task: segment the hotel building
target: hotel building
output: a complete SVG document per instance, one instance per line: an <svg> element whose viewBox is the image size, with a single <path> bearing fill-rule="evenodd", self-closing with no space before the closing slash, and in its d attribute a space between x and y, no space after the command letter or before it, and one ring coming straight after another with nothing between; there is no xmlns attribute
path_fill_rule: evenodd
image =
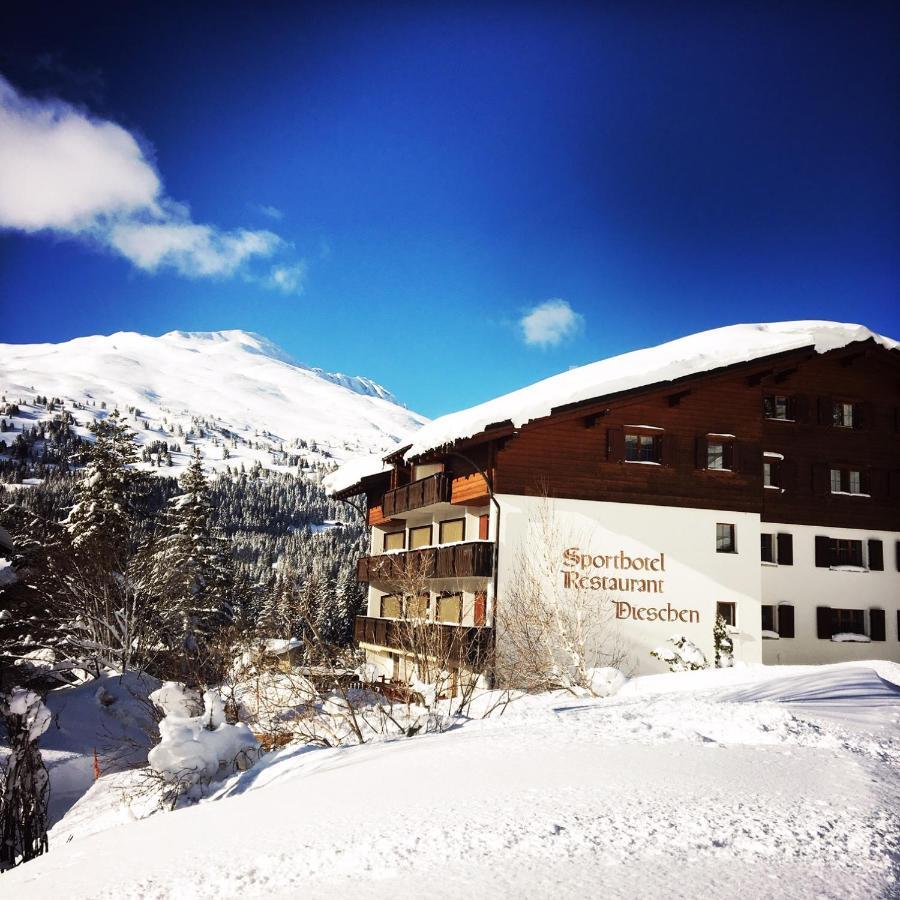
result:
<svg viewBox="0 0 900 900"><path fill-rule="evenodd" d="M565 603L570 591L599 591L608 598L614 627L636 673L665 670L649 651L681 633L713 660L713 624L720 613L730 626L736 660L777 664L819 663L868 658L900 660L900 344L861 327L822 321L724 327L574 369L479 406L434 420L412 436L410 444L384 458L350 461L326 482L338 499L364 495L371 536L370 553L358 562L358 578L368 584L368 613L356 619L356 640L387 677L403 681L412 676L401 636L403 619L419 615L451 649L460 670L483 672L489 649L504 640L493 628L505 595L528 555L547 551L546 538L535 525L550 508L557 541L548 590ZM425 577L415 596L405 592L402 570L412 562Z"/></svg>

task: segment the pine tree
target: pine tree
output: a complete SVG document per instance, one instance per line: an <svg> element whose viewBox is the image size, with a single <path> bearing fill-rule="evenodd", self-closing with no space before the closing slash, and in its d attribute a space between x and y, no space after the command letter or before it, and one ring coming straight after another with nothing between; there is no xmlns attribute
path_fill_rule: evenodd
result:
<svg viewBox="0 0 900 900"><path fill-rule="evenodd" d="M336 632L335 642L343 646L349 646L353 640L355 620L358 615L362 614L364 596L356 577L353 569L346 567L342 570L337 583L336 594L336 606L338 625Z"/></svg>
<svg viewBox="0 0 900 900"><path fill-rule="evenodd" d="M135 500L144 479L142 474L129 467L137 460L137 451L130 428L114 414L89 426L96 439L87 449L87 464L77 486L75 502L65 522L75 551L83 558L112 571L122 571L130 552Z"/></svg>
<svg viewBox="0 0 900 900"><path fill-rule="evenodd" d="M212 508L207 480L203 471L199 448L195 448L194 455L181 480L181 493L171 499L166 530L156 555L160 592L164 606L163 615L171 632L180 634L185 650L197 650L198 642L231 619L231 601L234 579L233 565L230 552L224 541L214 533Z"/></svg>

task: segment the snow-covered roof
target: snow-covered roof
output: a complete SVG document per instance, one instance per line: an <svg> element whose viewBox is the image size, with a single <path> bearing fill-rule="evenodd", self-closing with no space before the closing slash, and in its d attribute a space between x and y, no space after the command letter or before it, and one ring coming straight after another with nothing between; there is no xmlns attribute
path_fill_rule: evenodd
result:
<svg viewBox="0 0 900 900"><path fill-rule="evenodd" d="M390 471L391 466L385 463L382 454L372 454L350 458L334 471L325 476L322 483L326 492L331 495L340 493L358 484L363 478Z"/></svg>
<svg viewBox="0 0 900 900"><path fill-rule="evenodd" d="M900 349L900 343L875 333L861 325L812 320L727 326L691 335L653 347L630 352L572 369L473 407L437 418L416 431L405 457L412 458L462 439L477 435L493 424L509 421L517 428L533 420L548 416L554 408L617 393L807 347L822 353L871 338L888 349ZM342 466L335 475L346 488L380 469L356 469L344 476Z"/></svg>

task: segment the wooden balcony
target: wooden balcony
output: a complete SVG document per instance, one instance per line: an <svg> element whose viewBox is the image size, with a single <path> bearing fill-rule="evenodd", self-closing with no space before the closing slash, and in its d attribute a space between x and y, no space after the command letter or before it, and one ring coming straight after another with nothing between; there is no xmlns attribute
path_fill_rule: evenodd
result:
<svg viewBox="0 0 900 900"><path fill-rule="evenodd" d="M422 623L415 625L398 620L359 616L355 618L354 641L404 652L414 652L416 643L421 642L418 651L473 667L477 671L488 663L492 647L492 629L487 627L474 627L440 623ZM424 636L416 631L422 627L429 632Z"/></svg>
<svg viewBox="0 0 900 900"><path fill-rule="evenodd" d="M452 488L450 478L444 473L438 473L431 476L398 488L388 491L384 495L382 505L382 513L384 517L389 519L401 513L425 507L434 504L450 501Z"/></svg>
<svg viewBox="0 0 900 900"><path fill-rule="evenodd" d="M489 577L492 573L494 545L488 541L475 541L425 549L359 558L357 565L357 580L364 582L374 581L395 584L422 578L446 578Z"/></svg>

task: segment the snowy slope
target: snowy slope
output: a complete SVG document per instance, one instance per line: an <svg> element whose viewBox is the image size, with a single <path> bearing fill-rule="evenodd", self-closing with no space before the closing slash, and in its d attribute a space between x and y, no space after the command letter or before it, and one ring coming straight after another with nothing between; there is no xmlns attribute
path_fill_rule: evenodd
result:
<svg viewBox="0 0 900 900"><path fill-rule="evenodd" d="M269 451L283 446L287 450L301 438L337 460L362 453L387 451L427 420L401 406L387 390L366 378L329 373L301 365L264 337L241 331L191 333L174 331L157 338L129 332L80 338L65 343L26 345L0 344L0 392L9 402L44 395L83 405L83 409L74 413L80 423L101 414L101 403L125 413L132 406L142 414L132 420L142 442L171 439L178 424L187 431L196 417L205 421L211 437L231 433L260 446L260 452L232 453L232 465L259 459L266 465L276 464ZM222 460L223 453L200 441L204 454L211 460ZM29 408L24 425L46 416L38 409Z"/></svg>
<svg viewBox="0 0 900 900"><path fill-rule="evenodd" d="M51 833L50 853L1 877L3 891L18 898L198 898L379 897L626 898L861 898L898 896L900 816L895 798L900 784L900 667L890 662L833 666L718 670L634 679L617 697L595 701L550 694L517 700L498 718L473 720L448 733L339 749L285 748L223 785L217 795L195 807L133 822L103 779Z"/></svg>

